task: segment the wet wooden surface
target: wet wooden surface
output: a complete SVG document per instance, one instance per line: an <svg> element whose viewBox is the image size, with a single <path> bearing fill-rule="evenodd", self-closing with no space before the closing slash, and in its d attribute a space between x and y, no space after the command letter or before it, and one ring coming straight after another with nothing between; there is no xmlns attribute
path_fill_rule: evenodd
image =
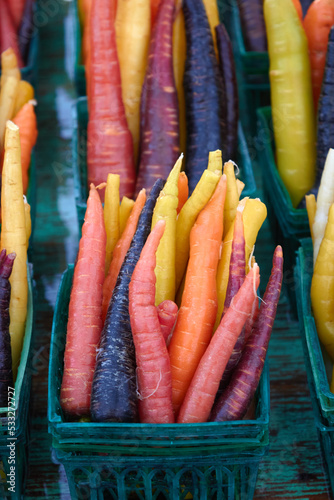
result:
<svg viewBox="0 0 334 500"><path fill-rule="evenodd" d="M37 287L36 326L33 355L34 370L31 403L32 428L31 433L29 474L26 489L26 499L70 499L65 473L62 467L52 463L47 423L47 388L49 347L53 310L60 278L68 262L74 262L78 244L77 222L73 191L73 179L71 171L72 104L74 100L72 32L68 1L60 0L41 0L41 7L45 15L40 27L40 54L38 100L39 139L36 150L38 195L37 204L37 217L33 244L34 248L33 259ZM297 321L292 318L285 295L282 295L269 352L271 387L270 453L261 463L255 496L256 500L273 499L326 500L330 498L313 417ZM267 225L260 234L256 250L257 260L262 270L268 270L273 247Z"/></svg>

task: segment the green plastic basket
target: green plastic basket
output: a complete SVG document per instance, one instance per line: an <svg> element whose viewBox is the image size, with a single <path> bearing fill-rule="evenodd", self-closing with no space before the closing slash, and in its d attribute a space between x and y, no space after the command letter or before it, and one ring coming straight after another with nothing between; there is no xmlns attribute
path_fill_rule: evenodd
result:
<svg viewBox="0 0 334 500"><path fill-rule="evenodd" d="M74 42L74 80L76 92L78 96L86 96L86 87L85 68L82 62L82 51L81 47L82 39L81 28L79 19L78 6L78 0L74 0L71 2L73 26Z"/></svg>
<svg viewBox="0 0 334 500"><path fill-rule="evenodd" d="M275 243L281 245L283 249L284 259L284 286L286 287L292 308L293 313L297 315L296 294L295 296L293 271L296 259L296 252L300 244L300 239L310 235L308 218L306 209L295 209L292 205L290 197L277 170L274 154L274 143L271 111L271 107L265 107L257 110L258 120L257 126L258 130L258 157L262 172L264 200L266 204L268 212L268 218Z"/></svg>
<svg viewBox="0 0 334 500"><path fill-rule="evenodd" d="M253 145L256 132L256 112L257 108L270 105L269 59L268 52L263 53L247 51L245 47L240 18L239 11L236 0L219 0L218 2L221 21L224 23L231 39L237 74L239 97L239 107L240 119L244 129L248 143Z"/></svg>
<svg viewBox="0 0 334 500"><path fill-rule="evenodd" d="M48 412L49 430L53 437L53 446L56 459L64 465L73 498L80 498L80 491L88 489L88 498L128 498L125 493L134 489L140 498L157 498L157 492L169 491L172 499L184 498L188 492L201 495L193 498L207 498L206 494L216 491L218 498L232 499L236 498L249 499L253 497L258 467L262 456L267 452L269 428L269 379L267 363L256 394L256 408L254 420L248 420L219 423L154 425L150 424L94 423L67 422L64 418L59 399L63 368L63 357L66 339L69 300L73 276L72 264L63 275L55 308L50 351Z"/></svg>
<svg viewBox="0 0 334 500"><path fill-rule="evenodd" d="M304 353L304 357L313 410L318 436L321 446L322 456L324 464L332 490L334 496L334 395L330 392L325 363L326 356L321 347L311 309L310 291L313 268L313 246L311 238L301 240L301 245L298 251L295 269L296 294L297 298L298 316Z"/></svg>
<svg viewBox="0 0 334 500"><path fill-rule="evenodd" d="M0 414L5 416L0 418L0 493L3 498L9 498L20 499L23 493L27 472L29 435L29 409L30 393L32 373L32 358L31 354L33 327L33 300L32 269L31 265L28 265L28 304L25 334L18 373L15 383L15 436L12 435L12 428L11 423L8 427L8 412L13 411L6 408L0 408ZM8 476L10 471L11 461L10 451L8 444L16 437L15 444L15 493L11 493L8 489L9 484L4 475Z"/></svg>
<svg viewBox="0 0 334 500"><path fill-rule="evenodd" d="M87 204L88 191L87 180L87 130L88 120L87 97L79 97L76 102L73 109L73 118L75 125L73 130L72 147L73 169L75 185L75 192L76 204L79 226L81 231ZM236 161L239 167L239 172L238 177L245 183L245 187L242 193L243 196L254 196L257 190L253 172L252 163L241 124L239 122L238 135L238 147Z"/></svg>

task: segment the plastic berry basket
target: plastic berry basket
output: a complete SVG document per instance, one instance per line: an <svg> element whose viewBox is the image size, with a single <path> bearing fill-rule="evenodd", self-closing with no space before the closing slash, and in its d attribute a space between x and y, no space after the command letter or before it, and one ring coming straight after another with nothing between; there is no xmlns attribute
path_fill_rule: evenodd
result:
<svg viewBox="0 0 334 500"><path fill-rule="evenodd" d="M293 312L297 314L293 272L296 259L296 252L300 244L300 239L310 236L308 217L306 209L294 208L289 195L278 172L275 160L274 150L275 146L274 142L271 111L270 107L257 109L258 123L257 121L258 137L258 158L262 173L264 198L268 211L268 216L269 222L275 243L282 245L284 256L284 283L286 287Z"/></svg>
<svg viewBox="0 0 334 500"><path fill-rule="evenodd" d="M63 464L65 468L72 498L82 498L83 491L90 498L131 498L131 492L136 492L139 498L158 498L159 493L165 494L163 498L180 499L190 493L196 498L217 498L236 499L253 499L259 462L268 449L269 421L269 377L266 363L256 395L256 408L253 420L218 423L188 424L172 424L168 425L77 422L67 422L61 410L59 397L62 374L69 301L74 269L71 264L62 276L55 309L52 332L49 368L49 386L48 409L49 431L52 435L55 460Z"/></svg>
<svg viewBox="0 0 334 500"><path fill-rule="evenodd" d="M31 357L31 353L33 329L33 295L32 266L28 263L28 302L27 315L24 339L19 368L15 384L15 406L8 408L0 408L0 490L1 498L7 498L22 499L27 472L29 440L30 433L29 428L29 405L32 374ZM15 467L15 491L9 491L10 485L9 481L10 467ZM14 459L9 446L8 445L15 440L15 455ZM15 431L11 418L15 411Z"/></svg>
<svg viewBox="0 0 334 500"><path fill-rule="evenodd" d="M73 118L74 126L72 140L72 153L73 169L75 184L75 191L76 205L80 231L82 226L86 209L88 193L87 176L87 128L88 120L87 97L79 97L76 102L73 109ZM241 124L239 122L238 135L238 147L236 161L239 167L239 172L238 177L246 184L241 196L254 196L257 189L253 172L252 162Z"/></svg>

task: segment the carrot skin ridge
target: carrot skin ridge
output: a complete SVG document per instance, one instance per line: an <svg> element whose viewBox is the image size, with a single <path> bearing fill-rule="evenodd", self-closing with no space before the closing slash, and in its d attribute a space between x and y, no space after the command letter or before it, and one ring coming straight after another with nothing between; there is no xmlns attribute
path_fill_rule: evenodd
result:
<svg viewBox="0 0 334 500"><path fill-rule="evenodd" d="M275 317L281 289L283 269L283 255L281 247L279 245L274 252L272 270L258 315L253 327L252 332L247 341L240 360L232 375L231 381L226 389L215 404L210 415L210 421L215 421L238 420L243 418L256 391L262 372Z"/></svg>
<svg viewBox="0 0 334 500"><path fill-rule="evenodd" d="M158 177L167 178L169 173L179 156L179 129L177 93L174 79L173 64L173 47L172 42L175 0L161 0L154 26L149 48L148 65L142 92L141 105L140 161L136 186L136 192L143 188L150 189Z"/></svg>
<svg viewBox="0 0 334 500"><path fill-rule="evenodd" d="M165 341L161 329L157 309L155 305L155 287L156 279L155 272L156 260L155 255L166 224L164 220L157 222L147 239L133 273L129 289L129 311L136 356L140 422L145 423L175 423L172 402L172 383L169 357Z"/></svg>
<svg viewBox="0 0 334 500"><path fill-rule="evenodd" d="M254 284L257 289L259 282L259 268L255 264L249 273L219 325L199 363L187 392L179 413L177 423L193 423L206 422L209 417L223 372L239 335L244 325L246 320L250 315L253 302Z"/></svg>
<svg viewBox="0 0 334 500"><path fill-rule="evenodd" d="M169 338L175 325L177 317L178 311L178 307L176 303L170 300L165 300L157 306L156 305L160 325L163 336L167 345L169 344Z"/></svg>
<svg viewBox="0 0 334 500"><path fill-rule="evenodd" d="M9 329L10 320L9 309L11 286L9 280L12 270L15 257L15 252L6 256L6 251L4 248L0 255L0 307L0 350L1 354L0 359L0 407L8 407L8 387L13 387L12 357L11 348L11 343Z"/></svg>
<svg viewBox="0 0 334 500"><path fill-rule="evenodd" d="M104 275L106 236L103 215L103 210L99 194L93 185L89 194L78 255L74 270L73 282L70 299L64 362L64 369L60 397L61 406L66 415L78 417L89 415L92 383L95 365L96 349L99 343L102 326L102 288Z"/></svg>
<svg viewBox="0 0 334 500"><path fill-rule="evenodd" d="M238 93L236 71L234 60L232 45L228 33L223 23L215 27L217 40L220 68L223 78L224 85L225 105L223 109L225 109L226 132L225 145L225 154L227 160L235 158L235 154L237 149L238 135L238 124L239 114Z"/></svg>
<svg viewBox="0 0 334 500"><path fill-rule="evenodd" d="M92 389L91 410L92 421L105 422L138 422L138 410L136 388L136 370L135 353L132 335L129 312L129 287L133 271L139 259L141 251L150 232L152 217L156 200L164 184L163 180L159 179L152 188L141 213L131 245L126 255L119 273L110 303L102 332L100 345L98 349Z"/></svg>
<svg viewBox="0 0 334 500"><path fill-rule="evenodd" d="M120 197L126 196L132 199L135 185L135 170L133 154L133 145L132 136L128 127L122 98L121 79L120 70L117 53L116 38L114 25L115 7L115 0L97 0L92 3L90 18L90 52L88 74L89 89L88 102L89 118L87 132L87 162L88 184L93 183L97 185L106 181L109 173L119 174L121 179L120 190ZM100 192L103 202L104 196L104 191Z"/></svg>
<svg viewBox="0 0 334 500"><path fill-rule="evenodd" d="M186 146L186 160L185 171L188 177L189 193L192 193L203 172L207 168L209 151L222 150L224 159L225 155L225 146L224 95L223 79L214 50L213 41L209 24L203 3L196 0L184 0L183 6L185 21L187 49L184 78L184 84L186 108L187 139Z"/></svg>

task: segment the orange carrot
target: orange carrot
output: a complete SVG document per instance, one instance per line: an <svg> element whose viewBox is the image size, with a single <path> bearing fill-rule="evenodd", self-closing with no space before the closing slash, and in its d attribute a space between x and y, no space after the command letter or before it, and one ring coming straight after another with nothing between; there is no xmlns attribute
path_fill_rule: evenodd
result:
<svg viewBox="0 0 334 500"><path fill-rule="evenodd" d="M89 85L88 101L89 115L87 134L87 159L88 179L89 183L99 184L106 181L109 173L119 174L121 176L120 197L125 196L132 198L135 185L135 169L133 155L133 146L132 137L128 127L122 98L121 79L117 52L114 22L116 5L116 0L95 0L92 4L90 19L90 58L88 71Z"/></svg>
<svg viewBox="0 0 334 500"><path fill-rule="evenodd" d="M326 59L328 40L330 30L334 23L334 0L314 0L307 11L304 21L304 27L308 42L311 67L311 72L315 110L317 109L322 83Z"/></svg>
<svg viewBox="0 0 334 500"><path fill-rule="evenodd" d="M190 254L182 300L175 328L169 348L171 364L173 391L173 409L177 412L183 400L197 366L211 338L217 310L217 294L215 282L223 231L223 214L226 189L226 178L224 174L218 184L213 196L198 216L190 234Z"/></svg>
<svg viewBox="0 0 334 500"><path fill-rule="evenodd" d="M188 185L188 180L187 176L184 171L179 174L178 181L178 197L179 201L177 209L177 213L178 215L182 208L186 201L187 201L189 192Z"/></svg>
<svg viewBox="0 0 334 500"><path fill-rule="evenodd" d="M171 334L176 321L178 311L178 307L172 300L166 300L162 302L157 306L157 311L160 325L162 333L167 345L169 344L170 340L169 338Z"/></svg>
<svg viewBox="0 0 334 500"><path fill-rule="evenodd" d="M301 0L292 0L293 4L294 4L301 22L303 22L303 12L302 7L300 1Z"/></svg>
<svg viewBox="0 0 334 500"><path fill-rule="evenodd" d="M104 322L106 316L109 304L117 279L118 275L126 254L130 246L137 227L138 220L146 200L146 192L144 188L139 193L121 237L117 243L113 251L113 254L108 273L104 281L103 286L102 318Z"/></svg>
<svg viewBox="0 0 334 500"><path fill-rule="evenodd" d="M162 334L155 302L155 272L156 260L155 255L165 227L165 221L159 220L147 239L133 273L129 288L129 311L136 356L137 372L137 380L139 396L139 414L141 423L175 423L172 404L172 386L169 356L164 338Z"/></svg>
<svg viewBox="0 0 334 500"><path fill-rule="evenodd" d="M28 186L28 174L31 158L31 152L36 143L38 134L37 127L37 123L35 111L34 101L30 101L25 104L17 114L12 121L19 127L20 131L21 155L22 172L23 192L26 193Z"/></svg>
<svg viewBox="0 0 334 500"><path fill-rule="evenodd" d="M64 358L64 368L60 399L61 406L64 412L70 415L79 417L90 414L91 389L96 360L96 349L98 345L103 325L102 320L102 288L104 276L106 237L102 205L99 194L95 187L91 185L79 248L78 256L74 271L73 282L70 299L66 343Z"/></svg>
<svg viewBox="0 0 334 500"><path fill-rule="evenodd" d="M189 423L206 422L209 417L223 372L230 357L235 344L245 323L246 319L250 316L252 307L254 300L254 290L256 290L259 284L259 268L256 263L248 274L243 284L234 298L233 303L226 312L219 326L211 340L200 362L187 392L183 403L180 409L177 423Z"/></svg>

